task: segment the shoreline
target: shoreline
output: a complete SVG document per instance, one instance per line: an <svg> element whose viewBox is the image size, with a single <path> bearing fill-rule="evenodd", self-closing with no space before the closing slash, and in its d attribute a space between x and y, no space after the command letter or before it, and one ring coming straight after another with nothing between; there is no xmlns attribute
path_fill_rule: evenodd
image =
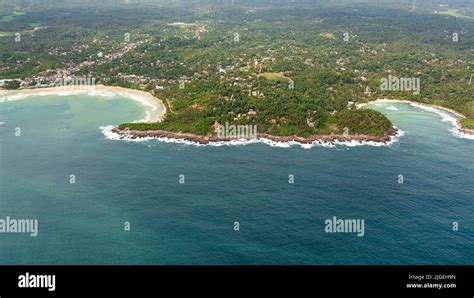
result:
<svg viewBox="0 0 474 298"><path fill-rule="evenodd" d="M179 133L162 130L149 130L145 131L131 130L121 130L115 127L109 131L116 135L116 139L129 140L137 140L151 138L155 139L178 140L194 144L203 145L232 143L232 142L242 144L256 142L267 142L291 144L309 145L320 144L333 145L337 143L353 144L354 145L368 143L383 145L387 145L391 143L403 133L395 127L390 129L382 136L358 135L312 135L306 138L295 136L275 136L263 133L258 133L256 138L219 138L215 136L201 136L189 133Z"/></svg>
<svg viewBox="0 0 474 298"><path fill-rule="evenodd" d="M99 84L92 86L84 86L84 88L79 88L75 86L69 87L57 87L31 88L11 90L0 89L0 102L7 101L21 100L33 96L42 96L55 95L59 96L82 95L86 95L111 99L118 96L132 100L144 108L145 114L146 114L145 119L134 121L137 122L144 122L151 123L161 121L164 117L166 113L166 107L162 101L162 100L156 97L149 92L121 87L109 86Z"/></svg>
<svg viewBox="0 0 474 298"><path fill-rule="evenodd" d="M118 136L117 139L134 139L155 138L180 140L203 145L215 143L254 142L265 141L279 143L295 143L303 145L309 145L318 143L332 145L336 143L357 144L371 143L375 145L386 145L390 143L400 135L401 131L394 127L390 129L382 136L359 135L313 135L306 138L295 136L275 136L268 134L257 134L257 138L251 139L246 139L226 138L220 139L214 136L203 136L187 133L179 133L161 130L144 131L132 130L125 132L113 127L110 131ZM32 96L38 96L57 95L62 96L87 94L91 96L111 98L117 95L136 101L145 109L146 117L145 119L133 121L151 123L161 121L165 117L167 110L162 100L154 96L149 92L121 87L98 85L83 88L82 90L74 86L70 87L58 87L30 88L11 90L0 89L0 101L20 100Z"/></svg>
<svg viewBox="0 0 474 298"><path fill-rule="evenodd" d="M386 103L390 102L399 103L406 103L418 108L430 108L439 110L447 112L455 115L461 119L456 119L455 123L452 124L456 127L454 133L462 136L463 134L469 136L474 136L474 129L470 129L462 127L460 120L466 118L466 116L452 109L438 105L422 103L413 101L394 99L385 98L381 99L374 100L366 103L357 104L356 106L358 109L374 103Z"/></svg>
<svg viewBox="0 0 474 298"><path fill-rule="evenodd" d="M366 106L367 105L379 102L396 102L400 103L417 104L442 110L456 115L461 118L466 118L466 116L462 114L461 113L449 108L437 105L431 104L422 103L413 101L405 100L393 99L387 98L383 98L381 99L374 100L366 103L357 104L356 108L362 108Z"/></svg>
<svg viewBox="0 0 474 298"><path fill-rule="evenodd" d="M116 127L109 130L109 132L116 135L114 139L121 139L134 140L151 138L165 140L179 140L200 145L216 144L238 142L242 144L254 142L267 142L306 145L323 144L331 145L338 144L370 144L382 146L390 144L404 133L394 126L381 136L357 135L312 135L306 138L297 136L278 136L262 133L257 134L256 138L249 139L223 138L219 138L215 136L202 136L189 133L180 133L162 130L148 130L144 131L134 130L121 130ZM420 103L406 100L390 99L384 98L356 105L358 109L377 102L392 102L405 103L422 109L429 108L450 113L464 120L465 116L451 109L436 105ZM459 119L453 118L453 134L459 137L466 137L474 136L474 130L467 129L460 126Z"/></svg>
<svg viewBox="0 0 474 298"><path fill-rule="evenodd" d="M376 145L386 145L391 143L404 133L394 126L381 136L359 135L312 135L306 138L297 136L275 136L263 133L259 133L256 138L251 139L219 138L215 136L202 136L189 133L179 133L162 130L150 130L146 131L130 130L126 132L118 129L118 127L114 127L108 130L111 133L116 134L115 139L141 139L150 138L171 140L178 140L202 145L224 143L229 143L242 142L246 143L263 141L264 142L289 143L294 143L302 145L309 145L318 143L332 145L336 143L357 144L370 143ZM150 123L162 121L166 115L167 110L163 101L149 92L121 87L113 86L107 86L99 84L81 90L76 87L57 87L31 88L11 90L0 89L0 102L5 101L20 100L32 96L38 96L57 95L61 96L76 95L87 95L99 97L104 97L110 99L117 96L133 100L144 108L146 115L145 119L133 121L134 123L141 122ZM444 111L455 115L462 119L466 117L460 113L448 108L436 105L428 104L405 100L383 98L364 103L356 104L357 109L363 108L370 104L387 102L406 103L419 108L425 107ZM474 135L474 130L461 127L459 119L455 119L453 133L462 137L464 135L470 138Z"/></svg>
<svg viewBox="0 0 474 298"><path fill-rule="evenodd" d="M458 132L462 132L461 133L474 136L474 129L461 128L457 129L460 131Z"/></svg>

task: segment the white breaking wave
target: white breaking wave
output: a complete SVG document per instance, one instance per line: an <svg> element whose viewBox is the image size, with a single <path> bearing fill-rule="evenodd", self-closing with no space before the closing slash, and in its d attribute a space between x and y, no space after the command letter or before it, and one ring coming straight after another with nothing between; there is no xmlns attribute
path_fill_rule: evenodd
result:
<svg viewBox="0 0 474 298"><path fill-rule="evenodd" d="M1 96L0 98L0 102L10 101L19 100L29 97L31 95L25 94L16 94L14 95Z"/></svg>
<svg viewBox="0 0 474 298"><path fill-rule="evenodd" d="M422 110L434 113L442 117L442 122L448 122L452 124L453 128L449 130L456 137L474 140L474 135L467 134L463 133L459 130L461 128L458 122L457 118L440 109L433 107L417 103L410 103L410 105L421 110Z"/></svg>
<svg viewBox="0 0 474 298"><path fill-rule="evenodd" d="M316 141L307 144L294 141L284 142L275 141L265 138L246 140L245 139L228 141L212 142L204 144L183 139L179 139L164 137L143 137L139 138L125 137L112 131L116 127L112 125L99 127L105 137L110 140L120 140L130 142L144 142L152 140L156 140L160 142L183 144L197 146L211 146L215 147L228 146L242 146L251 144L262 143L272 147L285 148L289 148L293 146L299 146L305 149L310 149L314 147L320 147L335 148L337 145L350 147L363 146L371 146L378 147L389 146L398 141L400 137L404 135L403 131L399 129L396 135L392 137L388 143L369 141L338 141L332 142Z"/></svg>
<svg viewBox="0 0 474 298"><path fill-rule="evenodd" d="M399 109L393 106L389 106L387 107L386 108L386 109L391 110L398 111Z"/></svg>
<svg viewBox="0 0 474 298"><path fill-rule="evenodd" d="M11 101L21 100L34 96L48 96L52 95L61 96L69 96L74 95L87 94L92 91L84 90L64 90L62 91L57 90L53 91L44 91L32 92L18 93L7 95L0 96L0 102Z"/></svg>

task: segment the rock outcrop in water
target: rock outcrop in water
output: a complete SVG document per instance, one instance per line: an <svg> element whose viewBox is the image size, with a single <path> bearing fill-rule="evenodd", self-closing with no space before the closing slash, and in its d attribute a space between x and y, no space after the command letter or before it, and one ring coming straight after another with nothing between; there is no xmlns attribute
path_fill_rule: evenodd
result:
<svg viewBox="0 0 474 298"><path fill-rule="evenodd" d="M337 141L344 142L356 141L363 142L372 141L370 142L386 143L390 142L392 138L397 135L398 129L392 128L385 132L383 136L357 135L338 135L334 134L330 135L313 135L306 138L297 136L275 136L267 134L259 133L255 139L267 139L276 142L297 142L303 144L309 144L315 142L320 142L333 143ZM133 139L149 137L177 139L182 139L201 144L208 144L214 142L222 142L235 140L238 138L219 138L215 136L203 136L187 133L179 133L160 130L149 130L145 131L133 130L122 130L115 128L111 131L125 138L129 138ZM238 139L251 140L253 138L240 138Z"/></svg>

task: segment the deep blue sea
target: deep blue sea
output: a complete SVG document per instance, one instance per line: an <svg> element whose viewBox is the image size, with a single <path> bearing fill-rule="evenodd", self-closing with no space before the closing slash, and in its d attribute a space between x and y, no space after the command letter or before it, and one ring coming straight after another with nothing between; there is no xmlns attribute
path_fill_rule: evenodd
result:
<svg viewBox="0 0 474 298"><path fill-rule="evenodd" d="M200 147L156 141L131 142L106 139L99 127L143 118L143 109L127 99L108 100L85 96L38 97L0 104L0 218L38 218L40 232L36 238L26 234L0 233L0 264L474 264L474 141L453 136L451 123L443 121L440 115L401 103L387 103L372 107L385 113L406 134L389 147L358 146L316 147L307 150L298 146L283 149L259 143L245 146ZM342 219L365 219L365 233L362 238L353 233L325 233L325 220L335 217ZM290 174L294 176L294 185L288 182ZM125 231L125 222L130 222L130 231ZM70 183L70 175L75 175L75 184ZM234 222L239 222L239 231L234 230ZM458 222L458 230L453 230L453 222ZM399 183L399 175L403 175L403 184ZM184 175L184 183L180 183L180 175ZM15 136L19 127L22 135Z"/></svg>

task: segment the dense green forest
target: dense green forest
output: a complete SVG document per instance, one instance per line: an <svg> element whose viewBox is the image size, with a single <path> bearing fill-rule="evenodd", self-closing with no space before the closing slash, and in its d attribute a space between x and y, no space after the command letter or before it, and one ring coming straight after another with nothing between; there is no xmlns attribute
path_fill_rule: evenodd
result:
<svg viewBox="0 0 474 298"><path fill-rule="evenodd" d="M456 110L467 117L461 124L474 128L474 37L474 11L471 1L450 1L447 7L443 1L429 0L408 1L308 0L292 1L272 0L244 1L240 0L160 1L119 0L115 1L0 1L0 79L14 79L5 83L4 88L26 88L41 83L51 84L58 76L59 70L66 71L69 75L94 77L101 84L146 90L163 100L169 111L162 123L128 123L121 126L133 129L160 129L204 135L213 134L215 122L258 125L258 131L278 135L342 134L346 127L349 134L381 135L392 126L384 115L374 111L354 109L358 104L381 98L395 98L439 105ZM420 92L383 90L381 80L389 77L416 78L420 83Z"/></svg>

